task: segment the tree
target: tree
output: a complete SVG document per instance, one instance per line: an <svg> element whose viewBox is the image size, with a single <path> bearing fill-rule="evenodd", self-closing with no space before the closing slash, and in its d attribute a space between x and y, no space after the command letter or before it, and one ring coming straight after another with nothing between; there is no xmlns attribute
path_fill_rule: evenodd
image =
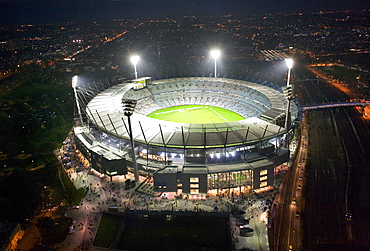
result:
<svg viewBox="0 0 370 251"><path fill-rule="evenodd" d="M42 235L45 242L49 242L50 243L55 241L56 229L56 223L52 218L48 217L43 217L39 218L36 224L35 224L37 228Z"/></svg>

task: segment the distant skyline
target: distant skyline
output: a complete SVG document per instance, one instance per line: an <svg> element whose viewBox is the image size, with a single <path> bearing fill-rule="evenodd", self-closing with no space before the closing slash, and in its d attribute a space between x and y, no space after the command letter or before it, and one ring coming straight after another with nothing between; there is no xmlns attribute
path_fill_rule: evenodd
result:
<svg viewBox="0 0 370 251"><path fill-rule="evenodd" d="M187 15L204 16L220 16L229 14L240 17L244 17L250 15L261 15L265 13L273 14L276 13L287 13L298 12L309 13L321 11L329 11L352 10L370 9L370 1L364 0L347 0L325 1L313 0L309 1L293 0L207 0L73 0L0 0L0 24L32 24L64 22L85 21L95 21L119 19L134 18L175 18Z"/></svg>

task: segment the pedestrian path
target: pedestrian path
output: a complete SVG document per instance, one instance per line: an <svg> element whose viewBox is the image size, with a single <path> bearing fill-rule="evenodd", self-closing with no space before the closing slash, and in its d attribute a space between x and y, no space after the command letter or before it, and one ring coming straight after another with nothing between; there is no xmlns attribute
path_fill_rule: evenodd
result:
<svg viewBox="0 0 370 251"><path fill-rule="evenodd" d="M234 246L236 250L248 248L252 250L269 250L267 221L266 212L269 208L277 191L276 189L259 193L251 193L243 197L234 196L226 197L212 195L208 195L206 199L198 200L190 200L177 197L175 193L157 194L153 193L153 185L152 180L145 177L140 176L140 184L139 189L131 188L126 190L126 179L134 180L134 175L130 173L123 176L117 176L111 177L103 176L93 170L89 169L84 160L79 160L80 156L72 156L71 159L84 164L77 167L72 165L65 165L65 170L77 189L82 187L88 189L77 210L67 210L66 215L72 218L75 222L75 229L73 233L67 236L64 242L57 245L58 250L87 250L91 249L98 228L102 213L107 212L109 205L118 205L120 213L129 210L167 211L180 212L231 212L237 210L246 212L241 216L248 221L248 226L243 226L253 229L253 235L249 237L244 237L241 233L237 218L230 214L230 227ZM281 177L287 167L277 167L277 172ZM59 158L65 155L68 148L70 147L66 146L61 150ZM275 186L276 188L280 184L279 178ZM70 155L74 152L68 151Z"/></svg>

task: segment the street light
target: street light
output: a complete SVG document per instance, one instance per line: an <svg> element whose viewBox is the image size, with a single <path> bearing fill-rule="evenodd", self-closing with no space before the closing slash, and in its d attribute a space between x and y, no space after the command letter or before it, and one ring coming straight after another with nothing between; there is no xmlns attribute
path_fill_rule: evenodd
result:
<svg viewBox="0 0 370 251"><path fill-rule="evenodd" d="M288 92L287 103L286 116L285 123L285 127L288 132L288 123L290 108L290 104L291 96L289 96L290 89L291 91L290 80L291 70L293 66L293 60L289 58L286 58L285 60L288 70L287 80L287 84L286 88Z"/></svg>
<svg viewBox="0 0 370 251"><path fill-rule="evenodd" d="M124 111L124 115L127 116L128 120L129 130L130 141L131 145L132 163L134 171L135 183L139 182L139 176L138 169L136 161L136 156L135 152L134 139L132 133L131 119L130 118L133 114L137 101L135 100L126 99L122 99L122 106Z"/></svg>
<svg viewBox="0 0 370 251"><path fill-rule="evenodd" d="M79 102L79 100L77 94L77 89L78 77L76 74L74 77L73 75L72 82L72 87L74 91L75 98L77 107L80 120L81 126L83 125L83 121L80 107Z"/></svg>
<svg viewBox="0 0 370 251"><path fill-rule="evenodd" d="M212 57L215 59L215 77L217 77L217 62L216 64L218 57L219 59L220 54L220 50L211 50L211 52L210 52Z"/></svg>
<svg viewBox="0 0 370 251"><path fill-rule="evenodd" d="M134 66L135 74L135 79L137 79L137 70L136 66L140 58L140 56L131 56L131 61Z"/></svg>

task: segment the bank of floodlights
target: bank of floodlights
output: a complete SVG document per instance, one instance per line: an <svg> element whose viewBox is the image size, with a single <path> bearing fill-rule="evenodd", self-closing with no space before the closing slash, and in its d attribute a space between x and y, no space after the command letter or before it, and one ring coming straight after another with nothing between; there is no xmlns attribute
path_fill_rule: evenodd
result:
<svg viewBox="0 0 370 251"><path fill-rule="evenodd" d="M210 52L212 57L214 58L215 62L215 77L217 77L217 60L219 57L221 52L219 51L221 50L211 50L211 52Z"/></svg>
<svg viewBox="0 0 370 251"><path fill-rule="evenodd" d="M135 79L137 79L137 67L136 67L140 58L140 56L131 56L131 62L134 66Z"/></svg>
<svg viewBox="0 0 370 251"><path fill-rule="evenodd" d="M293 86L291 85L283 87L282 88L283 92L286 99L288 100L292 100L294 96L293 93Z"/></svg>
<svg viewBox="0 0 370 251"><path fill-rule="evenodd" d="M125 116L129 116L128 117L133 115L135 107L136 107L137 101L138 100L122 99L122 105L124 113Z"/></svg>

